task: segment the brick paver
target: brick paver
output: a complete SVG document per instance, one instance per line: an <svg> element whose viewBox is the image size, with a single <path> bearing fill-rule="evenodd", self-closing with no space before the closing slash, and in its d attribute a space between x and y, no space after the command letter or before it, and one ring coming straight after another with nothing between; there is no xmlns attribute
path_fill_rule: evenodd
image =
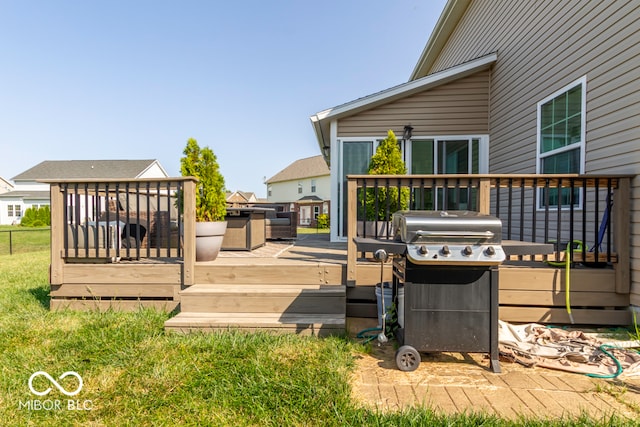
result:
<svg viewBox="0 0 640 427"><path fill-rule="evenodd" d="M374 344L371 353L359 356L356 372L353 376L353 397L364 405L386 411L392 411L413 406L429 407L445 413L483 412L509 419L517 419L522 416L530 418L551 418L556 419L579 416L584 411L597 420L601 420L613 414L635 420L640 419L640 378L624 378L620 380L607 380L537 367L527 368L517 364L501 361L502 373L496 374L491 371L484 355L447 353L423 355L421 364L415 372L401 372L396 368L394 360L395 352L392 342L382 345Z"/></svg>

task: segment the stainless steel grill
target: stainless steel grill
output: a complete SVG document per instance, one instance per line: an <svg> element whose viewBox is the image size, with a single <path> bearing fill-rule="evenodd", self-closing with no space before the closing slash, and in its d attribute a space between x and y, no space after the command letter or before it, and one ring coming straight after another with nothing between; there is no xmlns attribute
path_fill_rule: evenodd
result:
<svg viewBox="0 0 640 427"><path fill-rule="evenodd" d="M501 245L502 225L498 218L491 216L469 211L398 211L393 216L393 224L396 231L395 240L406 243L406 255L408 260L414 264L435 265L500 265L505 259L505 253Z"/></svg>
<svg viewBox="0 0 640 427"><path fill-rule="evenodd" d="M419 351L432 352L446 351L463 352L489 352L493 372L499 372L497 331L498 317L498 267L505 259L501 236L502 223L498 218L470 211L398 211L393 216L396 245L405 245L405 251L396 250L393 266L395 293L402 287L404 291L403 306L404 318L399 320L397 337L401 345L396 354L396 363L399 369L409 371L416 369L421 361Z"/></svg>

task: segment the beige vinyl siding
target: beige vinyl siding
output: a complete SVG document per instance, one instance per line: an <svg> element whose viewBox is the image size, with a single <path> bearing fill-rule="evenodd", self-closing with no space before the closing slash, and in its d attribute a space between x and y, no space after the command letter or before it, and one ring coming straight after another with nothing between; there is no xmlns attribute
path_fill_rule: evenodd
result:
<svg viewBox="0 0 640 427"><path fill-rule="evenodd" d="M343 137L369 135L385 135L390 128L400 136L405 125L412 124L414 135L439 135L484 134L488 133L488 115L490 80L490 71L483 71L473 75L373 109L338 121L338 136Z"/></svg>
<svg viewBox="0 0 640 427"><path fill-rule="evenodd" d="M581 0L563 1L541 0L530 2L498 2L491 0L473 0L445 46L430 68L430 74L496 51L499 57L491 76L490 173L535 172L537 102L584 75L587 79L587 112L585 173L640 173L640 1L593 1ZM632 182L632 281L632 302L640 306L640 178Z"/></svg>

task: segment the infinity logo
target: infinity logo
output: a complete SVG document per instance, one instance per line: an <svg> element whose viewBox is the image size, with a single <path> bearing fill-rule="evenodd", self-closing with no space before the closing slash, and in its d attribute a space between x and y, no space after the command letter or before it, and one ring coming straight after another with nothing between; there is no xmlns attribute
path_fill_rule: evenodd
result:
<svg viewBox="0 0 640 427"><path fill-rule="evenodd" d="M43 391L38 391L34 389L33 384L34 379L39 376L43 376L49 380L51 384L55 386L60 392L68 396L73 396L79 393L83 386L83 381L81 377L78 373L72 371L68 371L62 374L58 379L61 380L68 376L72 376L76 377L79 383L78 387L75 391L70 392L65 389L52 377L46 372L42 371L38 371L31 375L28 382L28 386L32 393L39 396L43 396L49 394L53 389L50 387Z"/></svg>

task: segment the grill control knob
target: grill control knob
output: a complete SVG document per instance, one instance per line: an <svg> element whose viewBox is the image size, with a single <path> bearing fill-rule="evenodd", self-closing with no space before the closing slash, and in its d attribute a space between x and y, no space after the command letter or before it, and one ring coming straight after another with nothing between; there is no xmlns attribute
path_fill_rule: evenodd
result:
<svg viewBox="0 0 640 427"><path fill-rule="evenodd" d="M425 245L421 245L418 249L418 252L419 254L424 256L428 254L428 249Z"/></svg>
<svg viewBox="0 0 640 427"><path fill-rule="evenodd" d="M465 246L465 248L463 250L463 255L467 256L471 256L473 252L471 246Z"/></svg>
<svg viewBox="0 0 640 427"><path fill-rule="evenodd" d="M485 251L485 254L488 256L494 256L496 253L496 251L494 247L493 246L489 246Z"/></svg>
<svg viewBox="0 0 640 427"><path fill-rule="evenodd" d="M447 256L448 256L452 253L451 252L449 248L448 245L444 245L441 251L442 255Z"/></svg>

